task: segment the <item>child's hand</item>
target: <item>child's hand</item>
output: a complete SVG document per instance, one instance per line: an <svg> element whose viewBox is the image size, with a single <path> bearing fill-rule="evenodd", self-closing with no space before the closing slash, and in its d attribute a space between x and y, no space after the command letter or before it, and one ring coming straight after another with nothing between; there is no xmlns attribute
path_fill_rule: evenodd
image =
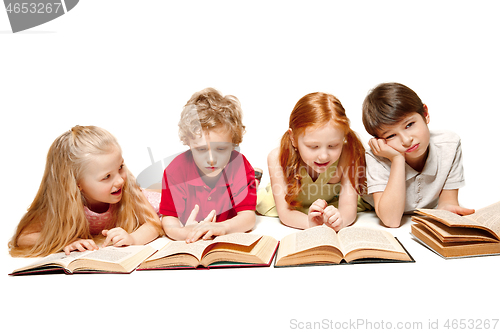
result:
<svg viewBox="0 0 500 333"><path fill-rule="evenodd" d="M199 211L199 206L196 204L194 208L186 221L185 226L191 225L193 224L197 224L198 222L196 219L196 217ZM212 210L209 214L203 221L208 222L215 222L216 216L216 211L214 210Z"/></svg>
<svg viewBox="0 0 500 333"><path fill-rule="evenodd" d="M323 224L324 222L323 214L324 210L327 206L327 202L322 199L318 199L314 202L313 202L309 208L308 213L308 219L309 225L310 227Z"/></svg>
<svg viewBox="0 0 500 333"><path fill-rule="evenodd" d="M117 247L121 246L130 245L134 245L134 238L123 229L119 227L117 227L110 230L103 230L102 233L106 238L102 246L103 247L105 247L111 244Z"/></svg>
<svg viewBox="0 0 500 333"><path fill-rule="evenodd" d="M388 145L387 144L385 139L381 139L373 138L369 140L369 145L375 155L380 157L384 157L388 159L392 162L395 157L402 156L404 159L404 155Z"/></svg>
<svg viewBox="0 0 500 333"><path fill-rule="evenodd" d="M473 214L475 211L474 209L470 209L451 204L446 204L448 205L438 206L438 209L443 209L462 216L467 215Z"/></svg>
<svg viewBox="0 0 500 333"><path fill-rule="evenodd" d="M191 230L186 237L186 243L190 243L195 242L201 238L205 240L209 240L214 236L225 235L225 228L220 224L216 223L216 211L212 210L203 221L198 222L200 223L195 223L191 225Z"/></svg>
<svg viewBox="0 0 500 333"><path fill-rule="evenodd" d="M198 207L197 203L191 212L187 220L186 221L185 226L198 223L196 220L196 217L199 211L199 205Z"/></svg>
<svg viewBox="0 0 500 333"><path fill-rule="evenodd" d="M344 225L342 217L339 210L335 207L331 205L327 207L324 210L323 214L324 224L333 229L337 232L341 229L342 229Z"/></svg>
<svg viewBox="0 0 500 333"><path fill-rule="evenodd" d="M63 249L66 255L69 255L71 251L77 250L81 252L83 252L87 250L92 250L90 251L96 250L99 248L98 247L92 239L77 239L77 240L66 246Z"/></svg>
<svg viewBox="0 0 500 333"><path fill-rule="evenodd" d="M226 229L222 223L210 222L202 221L192 228L191 232L187 235L186 239L186 243L192 243L197 241L200 239L204 240L208 240L212 239L212 237L224 235L226 234Z"/></svg>

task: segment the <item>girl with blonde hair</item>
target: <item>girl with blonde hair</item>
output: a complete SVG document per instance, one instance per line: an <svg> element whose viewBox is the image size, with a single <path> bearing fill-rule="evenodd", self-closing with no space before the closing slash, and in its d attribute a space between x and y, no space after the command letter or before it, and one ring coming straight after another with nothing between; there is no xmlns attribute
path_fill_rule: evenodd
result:
<svg viewBox="0 0 500 333"><path fill-rule="evenodd" d="M47 158L45 171L36 197L21 220L9 245L10 255L28 257L43 256L63 250L67 254L75 250L81 251L97 249L96 241L93 237L99 235L105 236L102 247L112 244L116 246L144 244L157 238L162 233L159 217L148 200L159 205L159 193L141 191L133 176L124 164L120 147L114 136L105 130L94 126L76 126L57 138L50 147Z"/></svg>
<svg viewBox="0 0 500 333"><path fill-rule="evenodd" d="M296 104L290 116L289 128L282 137L280 147L273 150L268 156L268 161L271 183L266 189L258 190L257 213L268 216L278 216L283 223L292 227L303 229L322 224L329 226L337 231L353 223L358 212L370 208L361 198L366 186L365 171L364 148L357 136L351 129L349 120L341 103L337 98L330 94L315 92L302 97Z"/></svg>

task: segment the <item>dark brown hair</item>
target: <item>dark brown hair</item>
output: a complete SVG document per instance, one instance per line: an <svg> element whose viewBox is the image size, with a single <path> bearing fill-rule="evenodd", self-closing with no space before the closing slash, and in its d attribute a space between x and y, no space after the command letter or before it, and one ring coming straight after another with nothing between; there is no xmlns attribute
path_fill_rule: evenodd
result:
<svg viewBox="0 0 500 333"><path fill-rule="evenodd" d="M425 118L426 113L422 102L418 95L413 90L402 84L398 83L382 83L370 91L363 102L362 111L362 121L367 132L372 136L377 137L381 127L396 124L412 113L416 112Z"/></svg>

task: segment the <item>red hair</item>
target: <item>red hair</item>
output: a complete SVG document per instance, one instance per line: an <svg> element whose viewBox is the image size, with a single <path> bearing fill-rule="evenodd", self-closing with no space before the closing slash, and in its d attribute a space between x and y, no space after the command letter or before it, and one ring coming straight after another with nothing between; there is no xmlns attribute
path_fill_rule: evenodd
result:
<svg viewBox="0 0 500 333"><path fill-rule="evenodd" d="M316 92L304 96L297 102L290 116L289 127L292 131L295 139L304 133L307 128L312 127L321 127L329 122L333 122L337 126L345 132L345 138L341 154L346 154L348 176L351 184L358 194L363 194L366 188L365 163L365 150L361 142L354 131L350 129L350 122L340 101L333 95L324 93ZM294 207L300 206L300 202L295 201L301 189L301 177L299 171L300 163L301 159L299 154L293 146L288 130L282 137L280 146L279 161L287 184L285 198L288 204Z"/></svg>

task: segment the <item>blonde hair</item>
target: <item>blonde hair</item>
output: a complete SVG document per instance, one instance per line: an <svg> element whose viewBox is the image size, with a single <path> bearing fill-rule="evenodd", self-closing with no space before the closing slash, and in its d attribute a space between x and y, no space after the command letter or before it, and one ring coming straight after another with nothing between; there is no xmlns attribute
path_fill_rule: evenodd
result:
<svg viewBox="0 0 500 333"><path fill-rule="evenodd" d="M334 95L317 92L306 95L299 100L296 104L290 115L289 126L293 133L295 140L309 128L319 127L332 121L343 130L345 134L345 138L342 150L342 154L346 154L348 176L351 184L358 194L363 194L366 188L365 165L365 150L361 142L354 131L350 127L350 122L340 101ZM302 188L300 172L301 157L293 146L289 131L286 131L282 137L280 145L279 160L287 184L285 197L285 201L292 207L298 207L302 204L296 200Z"/></svg>
<svg viewBox="0 0 500 333"><path fill-rule="evenodd" d="M121 153L121 149L115 138L107 131L101 128L93 126L76 126L57 138L50 147L47 157L45 171L38 192L28 210L21 220L13 237L9 243L10 255L15 256L23 256L27 257L42 256L61 251L64 247L79 238L86 239L91 238L88 222L84 212L85 198L78 188L78 184L83 172L93 156L110 153L118 149ZM144 196L130 171L125 166L127 178L122 190L122 198L114 210L115 227L120 227L130 233L135 230L143 223L152 223L159 231L161 230L156 213ZM17 243L20 236L24 231L34 227L36 224L41 227L40 234L35 244L29 247L20 247Z"/></svg>
<svg viewBox="0 0 500 333"><path fill-rule="evenodd" d="M180 139L185 145L189 145L189 141L202 135L202 132L222 128L232 134L232 143L237 145L241 143L245 131L245 127L242 122L243 115L240 102L235 96L229 95L223 96L220 92L213 88L207 88L194 94L186 104L181 114L181 118L179 122L179 135Z"/></svg>

